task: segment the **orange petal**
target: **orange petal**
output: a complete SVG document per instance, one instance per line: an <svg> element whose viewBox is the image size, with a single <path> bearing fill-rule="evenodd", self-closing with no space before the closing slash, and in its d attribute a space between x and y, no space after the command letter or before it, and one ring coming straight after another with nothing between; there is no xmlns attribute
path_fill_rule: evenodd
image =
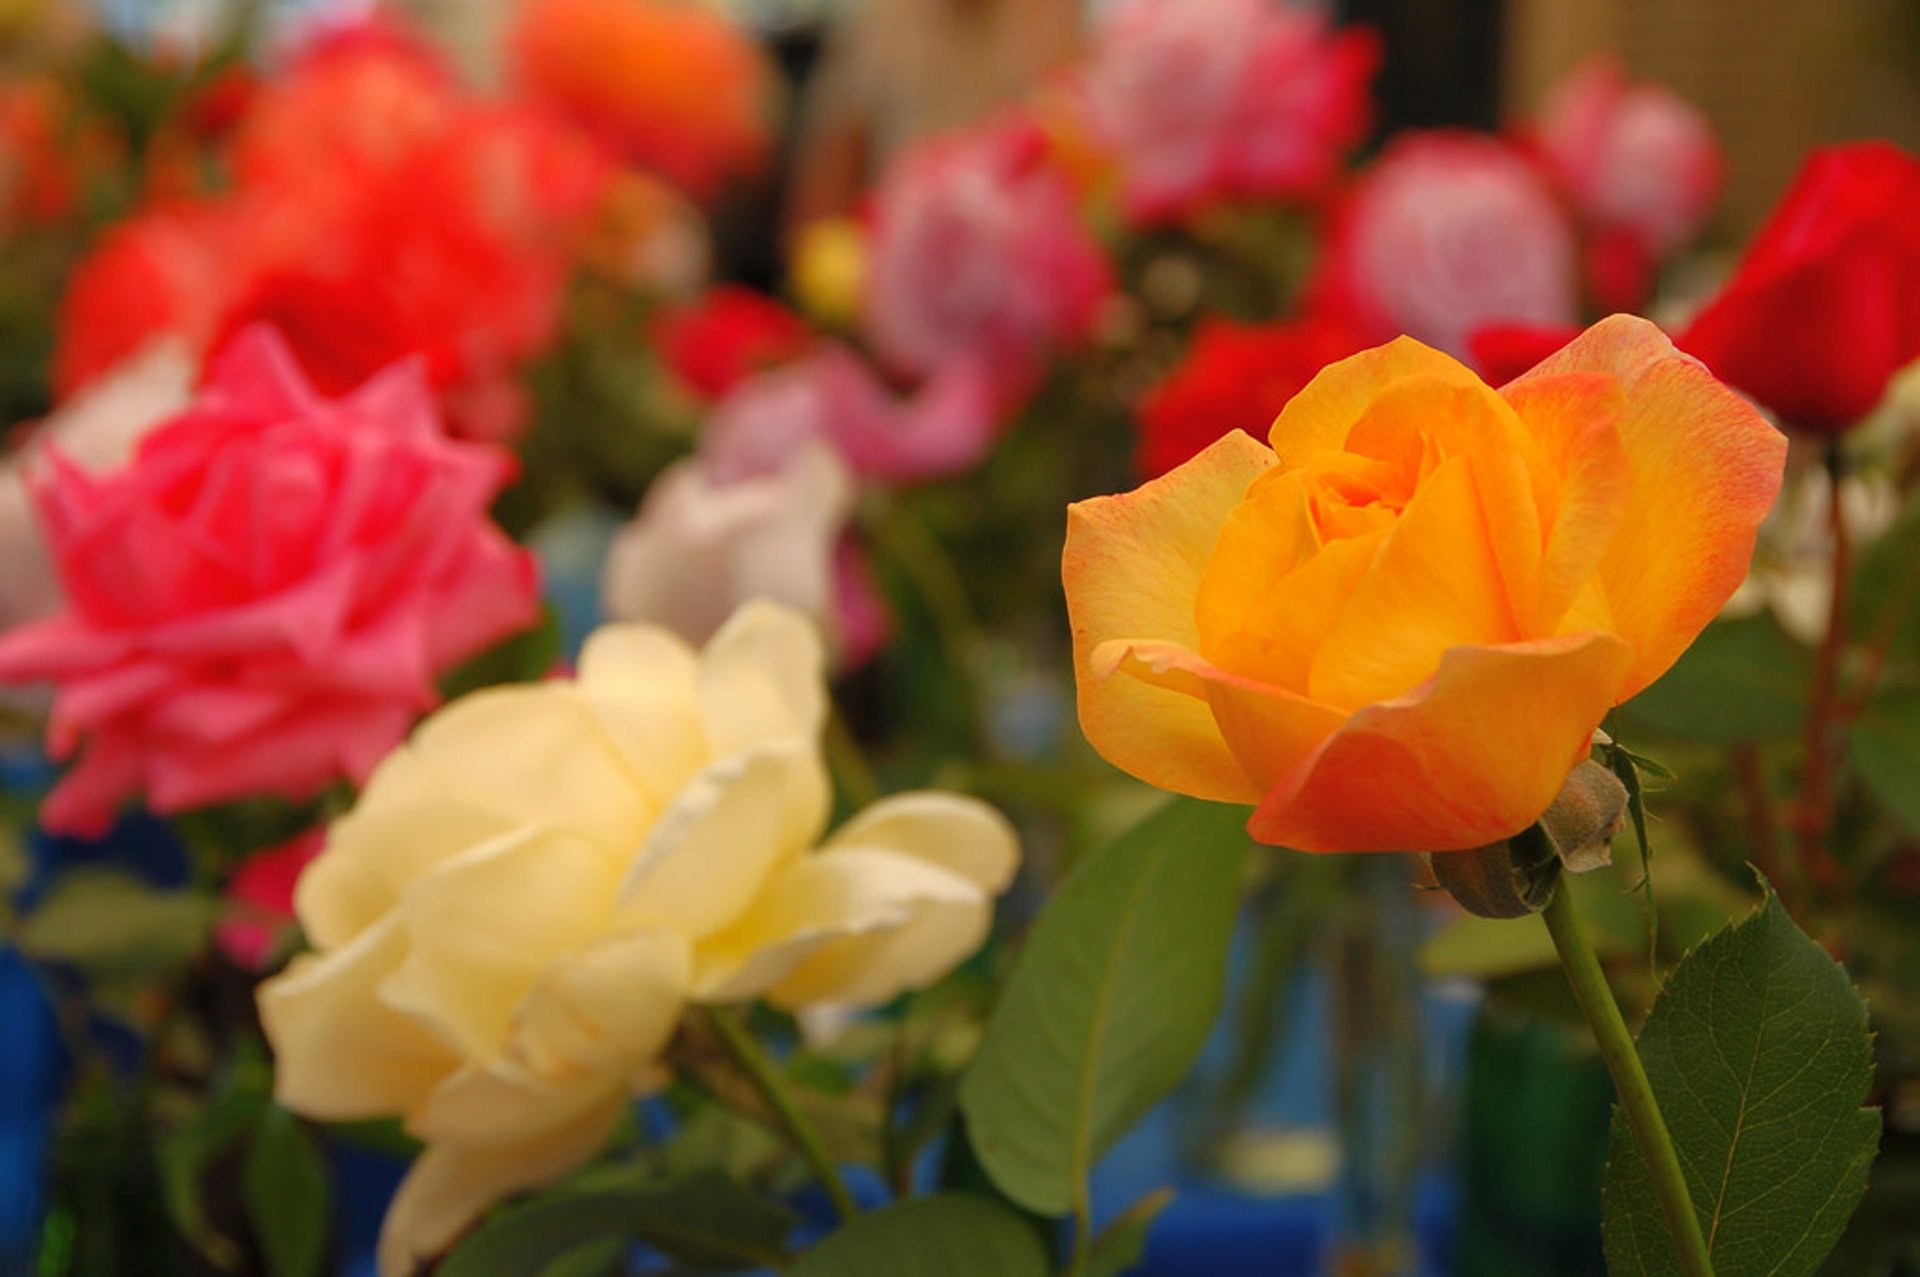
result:
<svg viewBox="0 0 1920 1277"><path fill-rule="evenodd" d="M1601 322L1512 385L1515 391L1536 380L1572 372L1602 372L1618 377L1626 397L1617 432L1633 471L1633 486L1621 515L1620 527L1602 557L1598 573L1619 634L1637 653L1619 696L1624 700L1659 677L1712 619L1746 576L1758 525L1778 495L1787 443L1745 400L1714 379L1701 363L1680 353L1654 325L1632 316L1615 316Z"/></svg>
<svg viewBox="0 0 1920 1277"><path fill-rule="evenodd" d="M1197 653L1196 595L1223 525L1253 479L1273 463L1271 451L1237 430L1177 469L1129 494L1083 501L1070 507L1062 574L1073 637L1080 723L1088 740L1108 761L1151 784L1201 798L1238 802L1257 802L1259 792L1235 760L1204 702L1185 691L1126 675L1115 660L1098 671L1092 666L1095 650L1112 641L1168 644Z"/></svg>
<svg viewBox="0 0 1920 1277"><path fill-rule="evenodd" d="M1352 709L1402 696L1432 677L1449 649L1507 643L1518 639L1470 461L1459 457L1443 462L1424 482L1352 594L1314 659L1308 693L1317 701Z"/></svg>
<svg viewBox="0 0 1920 1277"><path fill-rule="evenodd" d="M1362 709L1262 802L1248 828L1261 841L1316 852L1465 850L1514 835L1539 817L1588 748L1591 734L1611 706L1634 655L1629 647L1610 635L1585 634L1497 647L1462 647L1448 652L1431 682L1406 698Z"/></svg>
<svg viewBox="0 0 1920 1277"><path fill-rule="evenodd" d="M1519 619L1529 636L1550 636L1594 577L1618 529L1632 489L1633 471L1616 428L1627 403L1618 379L1598 373L1573 373L1525 379L1502 392L1539 443L1544 464L1538 470L1553 486L1542 506L1548 529L1536 594Z"/></svg>
<svg viewBox="0 0 1920 1277"><path fill-rule="evenodd" d="M1346 720L1344 713L1283 689L1219 669L1194 652L1174 644L1115 641L1101 645L1093 654L1092 667L1104 675L1120 672L1146 683L1200 699L1210 706L1217 728L1250 784L1247 797L1225 801L1258 802L1261 794L1307 759Z"/></svg>
<svg viewBox="0 0 1920 1277"><path fill-rule="evenodd" d="M1441 461L1463 458L1470 466L1479 509L1477 518L1462 516L1462 527L1484 523L1485 535L1514 619L1529 611L1538 592L1543 536L1535 474L1543 468L1539 445L1520 418L1500 396L1480 384L1451 385L1427 375L1403 381L1381 392L1352 432L1346 445L1350 450L1385 459L1396 456L1424 480ZM1458 640L1484 643L1524 637L1517 633Z"/></svg>
<svg viewBox="0 0 1920 1277"><path fill-rule="evenodd" d="M1269 442L1284 468L1295 468L1317 453L1341 450L1350 431L1380 392L1402 378L1433 377L1451 385L1474 386L1483 384L1473 372L1449 356L1404 336L1325 367L1284 407L1270 429Z"/></svg>
<svg viewBox="0 0 1920 1277"><path fill-rule="evenodd" d="M1273 686L1304 693L1312 657L1374 555L1386 531L1318 545L1300 473L1269 469L1250 485L1245 499L1229 514L1201 581L1195 609L1202 655L1217 666Z"/></svg>

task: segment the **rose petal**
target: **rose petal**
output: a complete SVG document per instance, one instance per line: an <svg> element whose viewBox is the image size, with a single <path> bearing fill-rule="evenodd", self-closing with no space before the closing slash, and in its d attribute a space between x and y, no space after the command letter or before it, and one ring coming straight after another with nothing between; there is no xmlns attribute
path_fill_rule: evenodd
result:
<svg viewBox="0 0 1920 1277"><path fill-rule="evenodd" d="M1627 398L1617 433L1633 470L1633 489L1600 565L1600 579L1620 637L1633 646L1636 656L1620 698L1635 694L1665 672L1735 590L1747 572L1758 527L1777 495L1785 462L1786 440L1742 398L1715 380L1699 362L1681 354L1652 323L1630 316L1615 316L1600 323L1511 387L1515 393L1537 379L1574 372L1602 372L1618 377Z"/></svg>
<svg viewBox="0 0 1920 1277"><path fill-rule="evenodd" d="M1618 690L1634 659L1634 650L1608 634L1581 634L1499 647L1460 647L1447 652L1431 682L1403 698L1362 709L1262 801L1248 828L1260 841L1316 852L1468 849L1510 837L1540 817L1590 743L1592 733L1618 698Z"/></svg>
<svg viewBox="0 0 1920 1277"><path fill-rule="evenodd" d="M787 742L725 757L690 782L659 819L619 887L619 917L622 928L667 928L696 939L728 926L756 898L769 877L816 838L827 816L831 789L818 755L810 746Z"/></svg>
<svg viewBox="0 0 1920 1277"><path fill-rule="evenodd" d="M603 933L612 913L614 868L598 848L566 830L539 827L518 830L444 861L406 886L400 911L409 946L405 959L380 987L382 1001L421 1020L466 1058L490 1059L504 1044L518 1006L555 959Z"/></svg>
<svg viewBox="0 0 1920 1277"><path fill-rule="evenodd" d="M423 1141L492 1146L533 1140L605 1104L608 1096L619 1094L659 1054L678 1025L690 972L690 955L683 937L662 931L602 939L553 963L520 1006L498 1057L468 1066L439 1085L407 1118L407 1131Z"/></svg>
<svg viewBox="0 0 1920 1277"><path fill-rule="evenodd" d="M1116 660L1101 673L1093 668L1094 653L1108 642L1171 644L1197 654L1196 597L1223 524L1256 476L1273 464L1272 452L1237 430L1170 473L1130 493L1071 505L1062 572L1074 642L1080 723L1089 741L1111 762L1145 781L1197 797L1244 802L1257 801L1258 792L1233 756L1206 706L1188 695L1135 678L1110 676L1120 667Z"/></svg>
<svg viewBox="0 0 1920 1277"><path fill-rule="evenodd" d="M589 1159L606 1141L626 1108L623 1100L615 1099L587 1112L575 1122L520 1145L477 1148L454 1143L431 1146L415 1162L385 1215L378 1246L379 1277L408 1277L429 1260L440 1254L493 1204L510 1194L546 1183Z"/></svg>
<svg viewBox="0 0 1920 1277"><path fill-rule="evenodd" d="M262 1025L275 1054L275 1096L282 1105L321 1120L361 1120L406 1110L459 1063L457 1057L414 1019L381 1000L377 989L398 967L406 955L406 933L398 918L389 918L361 933L345 947L322 956L304 955L262 986L259 997Z"/></svg>

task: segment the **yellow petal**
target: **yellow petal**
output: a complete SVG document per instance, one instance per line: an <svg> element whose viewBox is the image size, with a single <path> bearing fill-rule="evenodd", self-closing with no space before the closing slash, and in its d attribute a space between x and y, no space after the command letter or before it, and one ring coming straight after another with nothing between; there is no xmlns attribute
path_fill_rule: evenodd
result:
<svg viewBox="0 0 1920 1277"><path fill-rule="evenodd" d="M657 808L664 808L683 784L711 759L697 685L699 665L694 651L678 636L657 627L638 625L607 625L592 633L582 651L576 684L601 725Z"/></svg>
<svg viewBox="0 0 1920 1277"><path fill-rule="evenodd" d="M730 1001L763 994L786 1008L806 1004L873 1005L890 999L902 990L932 982L979 947L991 922L991 897L976 884L929 861L885 851L845 848L806 857L783 872L736 925L699 948L695 995L704 1001Z"/></svg>
<svg viewBox="0 0 1920 1277"><path fill-rule="evenodd" d="M747 909L771 877L816 839L826 819L831 790L823 768L810 745L793 742L770 745L724 759L694 779L663 815L629 869L618 893L621 929L663 928L697 939L728 926Z"/></svg>
<svg viewBox="0 0 1920 1277"><path fill-rule="evenodd" d="M1436 378L1449 385L1476 386L1483 384L1473 372L1449 356L1404 336L1325 367L1284 407L1270 429L1269 442L1284 469L1296 468L1318 453L1342 450L1350 432L1380 392L1402 379L1418 377Z"/></svg>
<svg viewBox="0 0 1920 1277"><path fill-rule="evenodd" d="M440 1084L408 1116L407 1131L427 1143L446 1141L472 1145L515 1144L535 1139L628 1091L631 1080L647 1070L677 1028L690 978L690 954L684 938L670 933L642 933L601 939L554 962L518 1009L499 1057L469 1065Z"/></svg>
<svg viewBox="0 0 1920 1277"><path fill-rule="evenodd" d="M988 892L998 894L1010 884L1020 858L1018 835L1009 821L994 808L975 799L945 792L921 791L886 797L861 811L835 832L822 849L823 855L845 849L884 850L924 860L954 872Z"/></svg>
<svg viewBox="0 0 1920 1277"><path fill-rule="evenodd" d="M825 653L820 634L812 622L795 610L763 600L745 603L707 645L700 659L698 687L712 753L716 758L768 743L817 739L826 714Z"/></svg>
<svg viewBox="0 0 1920 1277"><path fill-rule="evenodd" d="M1199 651L1195 609L1200 583L1224 522L1256 475L1272 464L1272 453L1237 430L1172 472L1128 494L1080 502L1070 507L1062 578L1073 635L1080 723L1088 740L1110 762L1149 783L1178 792L1224 801L1253 802L1259 793L1235 761L1204 703L1182 691L1131 678L1117 662L1104 675L1092 667L1094 651L1110 641L1164 643Z"/></svg>
<svg viewBox="0 0 1920 1277"><path fill-rule="evenodd" d="M517 1007L555 959L604 932L611 915L617 873L598 849L568 830L534 827L518 831L447 862L409 885L397 914L406 928L409 954L380 989L385 1001L430 1025L468 1059L489 1059L502 1047Z"/></svg>
<svg viewBox="0 0 1920 1277"><path fill-rule="evenodd" d="M1120 672L1148 685L1167 688L1204 701L1241 773L1255 789L1256 797L1310 754L1345 720L1345 713L1299 695L1216 668L1199 655L1177 645L1115 641L1104 644L1093 653L1092 669L1107 676Z"/></svg>
<svg viewBox="0 0 1920 1277"><path fill-rule="evenodd" d="M1458 458L1443 462L1422 484L1320 646L1311 671L1310 689L1313 700L1350 710L1403 695L1434 675L1446 650L1459 646L1500 644L1518 638L1468 459Z"/></svg>
<svg viewBox="0 0 1920 1277"><path fill-rule="evenodd" d="M586 1113L575 1122L522 1145L477 1148L456 1144L440 1144L428 1148L412 1167L389 1208L377 1246L380 1277L408 1277L445 1250L494 1203L511 1194L548 1183L590 1159L606 1141L626 1107L623 1096Z"/></svg>
<svg viewBox="0 0 1920 1277"><path fill-rule="evenodd" d="M1316 852L1459 850L1510 837L1541 816L1578 760L1586 756L1592 733L1612 705L1633 658L1632 649L1611 635L1584 634L1498 647L1459 647L1446 654L1433 681L1402 699L1364 708L1265 798L1249 826L1261 841Z"/></svg>
<svg viewBox="0 0 1920 1277"><path fill-rule="evenodd" d="M1633 646L1636 656L1620 694L1625 699L1661 676L1744 580L1759 524L1778 495L1787 443L1744 399L1716 381L1699 362L1680 353L1654 325L1632 316L1615 316L1601 322L1514 384L1515 389L1537 379L1569 373L1600 372L1618 378L1626 397L1618 434L1633 471L1633 488L1598 570L1620 636Z"/></svg>
<svg viewBox="0 0 1920 1277"><path fill-rule="evenodd" d="M294 893L296 913L309 941L323 950L343 946L398 905L406 884L443 862L513 829L507 818L429 793L412 802L390 789L386 802L370 807L363 803L329 830L324 851L300 876Z"/></svg>
<svg viewBox="0 0 1920 1277"><path fill-rule="evenodd" d="M553 823L575 830L618 859L628 855L649 826L656 811L638 779L602 728L588 702L566 683L546 683L488 688L457 700L426 720L404 749L414 757L382 764L363 803L376 807L444 792L467 806L494 813L516 826Z"/></svg>
<svg viewBox="0 0 1920 1277"><path fill-rule="evenodd" d="M275 1096L284 1107L319 1120L358 1120L404 1112L458 1065L458 1057L414 1020L380 1000L377 988L404 960L407 945L399 920L390 918L366 930L345 947L323 956L303 955L260 988L258 1001L263 1027L275 1055Z"/></svg>

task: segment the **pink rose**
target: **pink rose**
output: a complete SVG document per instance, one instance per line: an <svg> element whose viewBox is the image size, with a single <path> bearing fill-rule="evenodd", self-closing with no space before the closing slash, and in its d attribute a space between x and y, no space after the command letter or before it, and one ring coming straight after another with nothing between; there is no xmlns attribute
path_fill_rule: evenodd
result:
<svg viewBox="0 0 1920 1277"><path fill-rule="evenodd" d="M1178 218L1221 199L1301 197L1319 192L1336 177L1346 152L1363 140L1370 125L1369 83L1381 57L1377 37L1365 28L1335 32L1320 11L1274 4L1269 0L1132 0L1117 7L1098 32L1084 81L1096 130L1120 160L1127 211L1139 223Z"/></svg>
<svg viewBox="0 0 1920 1277"><path fill-rule="evenodd" d="M29 481L47 447L56 447L69 458L91 468L122 465L144 433L186 407L197 368L181 343L163 338L62 403L58 410L38 425L17 452L0 463L0 632L57 612L61 599L56 573L35 520Z"/></svg>
<svg viewBox="0 0 1920 1277"><path fill-rule="evenodd" d="M872 343L886 361L905 373L924 377L959 359L975 359L994 371L1003 395L1015 397L1053 348L1079 340L1089 331L1111 286L1107 262L1079 219L1071 190L1061 175L1046 166L1047 143L1037 128L1018 120L991 129L941 139L917 147L891 168L875 194L864 320Z"/></svg>
<svg viewBox="0 0 1920 1277"><path fill-rule="evenodd" d="M1653 84L1630 84L1617 61L1603 56L1588 60L1562 81L1549 97L1537 123L1538 141L1550 168L1583 215L1598 228L1631 232L1651 256L1660 257L1685 243L1701 229L1723 180L1722 157L1705 115L1667 88Z"/></svg>
<svg viewBox="0 0 1920 1277"><path fill-rule="evenodd" d="M1336 226L1318 285L1322 302L1347 316L1369 340L1382 341L1403 333L1462 358L1468 356L1470 335L1491 324L1564 325L1577 320L1578 294L1572 229L1544 179L1520 153L1496 139L1466 133L1438 131L1404 134L1358 182Z"/></svg>
<svg viewBox="0 0 1920 1277"><path fill-rule="evenodd" d="M435 675L533 621L537 605L533 561L488 521L487 511L513 464L503 450L447 439L417 365L388 371L338 402L322 398L306 383L279 337L261 328L242 335L218 359L193 405L146 436L126 469L90 474L53 449L33 496L68 601L65 611L0 638L0 681L50 680L57 685L47 744L56 758L79 754L41 812L48 828L84 832L104 827L122 799L141 791L156 811L171 812L257 795L308 796L340 776L363 778L436 700Z"/></svg>
<svg viewBox="0 0 1920 1277"><path fill-rule="evenodd" d="M856 354L841 345L824 342L813 355L743 382L719 404L703 430L702 451L723 483L774 468L802 442L817 439L829 444L858 478L887 484L950 476L971 469L987 453L997 433L994 392L990 376L977 360L965 359L937 369L912 397L897 398Z"/></svg>

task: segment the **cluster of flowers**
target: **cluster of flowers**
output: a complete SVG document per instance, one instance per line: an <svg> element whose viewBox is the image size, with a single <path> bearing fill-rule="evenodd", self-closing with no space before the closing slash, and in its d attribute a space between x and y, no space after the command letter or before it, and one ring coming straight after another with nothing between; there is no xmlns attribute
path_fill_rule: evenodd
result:
<svg viewBox="0 0 1920 1277"><path fill-rule="evenodd" d="M643 599L624 593L669 562L733 560L741 589L758 588L759 546L785 545L782 598L825 617L835 615L856 660L883 634L845 529L851 482L907 483L970 469L1025 402L1050 362L1086 343L1117 310L1116 249L1095 232L1116 223L1132 234L1194 226L1242 208L1297 209L1324 240L1304 315L1264 324L1203 323L1188 355L1139 406L1139 468L1161 474L1235 427L1260 428L1324 364L1404 332L1508 378L1569 339L1587 298L1600 313L1645 304L1657 264L1699 232L1719 187L1719 154L1703 117L1667 90L1628 82L1611 62L1587 65L1556 91L1535 125L1510 139L1452 131L1406 134L1355 178L1346 160L1371 127L1369 86L1380 52L1370 31L1332 28L1322 13L1252 0L1128 0L1099 21L1085 58L1025 104L974 130L915 146L884 173L858 223L802 241L799 292L823 277L841 297L813 298L816 310L851 319L873 361L865 364L839 340L803 338L799 323L763 300L716 296L697 322L698 340L669 341L666 353L692 387L719 400L698 457L643 511L612 585L623 613L682 623L721 612L695 588ZM790 447L779 470L740 465L730 440L778 435L826 440L819 453ZM839 253L857 259L849 269L809 260ZM705 367L691 367L676 352L698 348Z"/></svg>
<svg viewBox="0 0 1920 1277"><path fill-rule="evenodd" d="M80 755L44 809L49 828L98 830L136 793L163 814L263 794L306 799L340 778L361 780L436 700L439 675L538 618L533 560L489 522L488 510L517 468L505 447L527 421L521 368L556 342L569 278L582 267L644 258L641 241L663 228L630 224L636 201L690 220L657 183L665 178L702 197L763 153L769 72L753 43L715 14L693 6L549 0L527 8L513 36L515 93L498 101L467 90L433 52L396 27L362 24L320 31L265 79L234 69L211 80L148 155L141 203L102 235L76 266L61 301L51 380L60 405L0 473L0 526L11 571L0 593L0 670L9 681L55 680L50 746L56 756ZM71 211L99 147L55 148L61 132L95 127L38 81L10 87L0 117L16 161L9 220L33 222ZM683 128L685 81L670 76L606 96L623 47L681 45L718 108Z"/></svg>
<svg viewBox="0 0 1920 1277"><path fill-rule="evenodd" d="M610 625L590 638L574 677L488 689L435 711L448 670L534 624L540 612L537 562L489 513L516 476L524 366L556 343L571 276L640 259L628 215L664 188L703 200L764 155L767 67L752 43L704 6L631 0L540 0L524 7L511 41L515 96L480 98L398 29L359 26L322 33L269 79L222 81L223 116L194 163L167 168L81 260L62 301L53 376L59 404L0 475L0 534L39 551L4 584L0 682L52 685L47 749L68 765L39 812L47 830L96 835L133 799L166 816L265 796L304 803L345 781L359 794L345 818L243 863L227 889L245 905L217 933L230 957L263 966L277 949L289 896L313 951L262 989L281 1102L317 1119L396 1116L427 1145L387 1219L382 1270L400 1275L442 1252L493 1200L577 1166L603 1144L628 1102L665 1078L662 1055L688 1008L765 1000L784 1009L869 1007L938 978L979 946L1020 855L1012 829L992 808L952 794L884 798L825 836L832 794L819 742L827 710L824 643L808 619L768 603L699 618L705 651L658 627ZM774 355L810 361L776 408L711 432L702 453L745 491L812 431L873 476L911 473L945 443L971 378L919 398L920 431L895 433L896 406L854 357L774 319L752 353L722 351L701 330L754 303L724 292L657 325L695 390L717 396ZM0 102L0 126L25 168L3 195L11 222L37 225L70 211L83 173L53 147L63 107L34 86ZM741 493L710 494L665 475L655 498L718 519ZM811 482L841 484L836 461L812 463ZM631 579L671 593L664 566ZM668 61L635 85L634 58ZM772 552L742 570L780 570Z"/></svg>

